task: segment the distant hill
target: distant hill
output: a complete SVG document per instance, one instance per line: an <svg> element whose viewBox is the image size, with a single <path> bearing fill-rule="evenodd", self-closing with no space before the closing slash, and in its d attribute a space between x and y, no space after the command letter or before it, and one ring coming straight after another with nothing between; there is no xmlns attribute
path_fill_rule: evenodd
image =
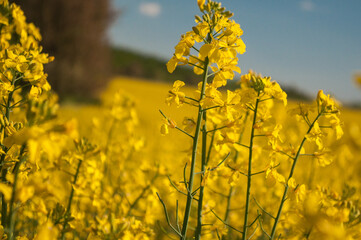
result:
<svg viewBox="0 0 361 240"><path fill-rule="evenodd" d="M115 74L140 78L147 79L152 81L171 82L178 79L183 81L189 84L196 82L200 77L194 74L191 68L187 67L178 67L175 72L171 74L167 71L166 66L166 60L158 59L154 57L145 55L135 52L119 48L113 48L111 54L113 66L113 71Z"/></svg>
<svg viewBox="0 0 361 240"><path fill-rule="evenodd" d="M162 60L151 56L147 56L140 53L135 52L120 48L113 48L111 53L112 61L113 66L112 66L114 74L134 77L146 79L153 81L168 82L172 82L175 80L181 80L188 84L195 84L200 80L200 76L194 75L192 68L184 66L177 67L173 74L168 73L166 66L166 60ZM305 101L310 100L310 97L306 94L299 90L294 87L286 86L283 85L282 88L287 94L289 99L296 100L303 100ZM231 81L228 87L233 90L236 86L236 81Z"/></svg>

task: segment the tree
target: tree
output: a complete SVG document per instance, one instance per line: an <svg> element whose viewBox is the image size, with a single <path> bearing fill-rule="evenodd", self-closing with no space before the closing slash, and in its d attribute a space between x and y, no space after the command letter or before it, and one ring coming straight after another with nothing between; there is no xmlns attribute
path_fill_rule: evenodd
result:
<svg viewBox="0 0 361 240"><path fill-rule="evenodd" d="M99 88L103 86L106 80L109 76L110 66L109 51L106 35L106 31L114 14L111 9L109 0L84 0L80 1L66 0L29 0L25 1L19 0L14 0L24 10L29 22L33 22L40 30L43 37L42 43L44 50L55 57L55 61L46 68L49 75L49 81L56 92L61 96L78 96L87 97L92 96Z"/></svg>

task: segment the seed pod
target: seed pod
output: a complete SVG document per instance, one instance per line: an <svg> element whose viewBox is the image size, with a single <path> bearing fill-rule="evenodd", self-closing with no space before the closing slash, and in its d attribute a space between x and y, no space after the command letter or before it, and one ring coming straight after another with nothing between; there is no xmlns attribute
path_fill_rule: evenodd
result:
<svg viewBox="0 0 361 240"><path fill-rule="evenodd" d="M16 131L16 129L12 126L8 125L10 126L7 126L5 129L5 133L8 137L9 136L13 135Z"/></svg>
<svg viewBox="0 0 361 240"><path fill-rule="evenodd" d="M23 128L23 123L19 122L16 122L15 124L14 122L14 126L16 130L19 130Z"/></svg>
<svg viewBox="0 0 361 240"><path fill-rule="evenodd" d="M208 4L205 6L205 10L208 12L212 11L211 10L211 8L210 4Z"/></svg>
<svg viewBox="0 0 361 240"><path fill-rule="evenodd" d="M3 116L3 120L5 121L5 126L9 125L9 121L8 121L7 117Z"/></svg>
<svg viewBox="0 0 361 240"><path fill-rule="evenodd" d="M224 15L228 18L231 18L234 14L228 11L227 11L225 13L224 11Z"/></svg>
<svg viewBox="0 0 361 240"><path fill-rule="evenodd" d="M202 20L200 16L196 15L195 14L195 18L197 22L202 22Z"/></svg>
<svg viewBox="0 0 361 240"><path fill-rule="evenodd" d="M193 32L197 34L198 35L200 35L199 31L197 27L192 27Z"/></svg>
<svg viewBox="0 0 361 240"><path fill-rule="evenodd" d="M205 22L209 22L210 20L210 18L208 14L204 14L206 15L203 15L203 19Z"/></svg>

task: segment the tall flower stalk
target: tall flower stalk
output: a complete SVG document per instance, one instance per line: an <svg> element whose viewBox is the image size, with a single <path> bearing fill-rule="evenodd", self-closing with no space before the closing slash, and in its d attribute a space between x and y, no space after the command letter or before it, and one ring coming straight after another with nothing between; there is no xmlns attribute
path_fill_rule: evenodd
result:
<svg viewBox="0 0 361 240"><path fill-rule="evenodd" d="M245 53L245 45L240 37L243 33L238 24L229 19L233 14L221 7L221 4L211 1L198 1L199 7L203 14L203 17L196 16L196 20L197 26L193 27L191 31L183 35L180 41L175 48L175 52L172 58L167 64L167 68L169 72L173 72L177 65L183 65L187 64L194 67L194 72L202 76L202 80L199 84L196 93L200 96L196 99L187 96L179 89L186 84L178 80L174 83L173 88L169 93L167 100L168 104L174 103L178 105L187 104L198 107L197 118L194 125L195 129L193 133L184 131L177 126L174 121L169 119L164 115L166 120L162 127L162 133L167 133L169 127L178 129L192 138L192 146L190 170L188 179L184 179L187 198L181 231L177 233L182 240L186 239L190 220L190 216L192 209L192 202L196 194L198 194L197 217L197 226L195 232L195 238L200 240L202 231L202 210L204 202L204 191L208 173L207 166L209 160L214 138L214 133L211 142L211 144L207 145L208 132L208 117L207 113L212 110L219 109L225 106L220 93L217 88L225 86L228 80L234 78L234 71L240 72L240 68L236 66L238 60L237 53ZM201 170L200 184L196 191L193 191L194 188L195 170L198 164ZM201 140L202 140L201 153L201 162L197 163L197 156ZM210 130L214 132L219 129L215 129ZM195 54L191 53L195 50Z"/></svg>
<svg viewBox="0 0 361 240"><path fill-rule="evenodd" d="M307 140L315 141L319 148L323 148L323 145L319 136L322 134L319 125L319 120L322 116L326 116L326 119L331 119L330 123L336 119L338 119L336 115L339 113L336 102L328 95L325 95L322 90L320 90L317 97L317 114L312 123L309 119L308 115L308 111L303 111L301 107L300 110L301 110L298 114L302 116L305 121L308 125L308 129L294 157L289 156L293 161L287 180L280 204L274 222L270 236L271 240L275 238L276 230L282 213L283 207L286 201L290 186L291 181L293 177L296 166L299 159L304 145ZM335 122L338 124L333 127L337 130L338 128L339 134L337 137L339 138L341 132L339 124L339 120ZM318 153L314 153L313 156L320 154Z"/></svg>
<svg viewBox="0 0 361 240"><path fill-rule="evenodd" d="M245 240L247 237L248 223L248 219L250 200L251 190L252 170L252 165L253 147L253 143L255 135L255 127L257 118L257 114L259 102L259 93L258 93L254 109L254 114L252 123L251 128L251 133L249 147L248 171L247 176L247 182L246 199L244 219L243 231L243 235L242 239Z"/></svg>
<svg viewBox="0 0 361 240"><path fill-rule="evenodd" d="M194 176L196 164L197 148L198 148L199 138L202 126L201 124L202 124L203 117L205 113L202 106L200 105L199 104L198 113L195 134L193 138L192 158L191 162L191 166L188 186L187 193L187 200L183 223L182 231L182 235L181 239L186 239L186 237L188 226L191 209L191 208L193 197L192 192L193 194L193 188ZM208 58L206 58L204 67L205 67L202 84L202 88L199 101L200 102L204 99L206 86L207 82L208 66ZM206 124L204 121L203 125L203 129L204 129ZM200 227L199 230L197 231L200 231ZM201 201L201 199L198 200ZM203 151L202 154L203 156Z"/></svg>

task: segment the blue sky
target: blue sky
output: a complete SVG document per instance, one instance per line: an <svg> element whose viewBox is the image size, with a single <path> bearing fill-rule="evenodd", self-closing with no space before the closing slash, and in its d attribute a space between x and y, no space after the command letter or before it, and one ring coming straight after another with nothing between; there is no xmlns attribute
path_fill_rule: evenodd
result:
<svg viewBox="0 0 361 240"><path fill-rule="evenodd" d="M332 94L342 101L348 102L353 101L361 102L361 89L355 87L351 76L357 71L361 71L361 0L271 0L250 0L246 1L236 0L222 0L222 5L234 13L234 20L239 23L244 31L243 39L247 47L246 53L240 56L239 65L244 73L251 69L271 77L282 84L298 87L307 93L315 96L318 90L323 88L325 92ZM172 56L175 46L178 42L181 34L191 30L194 25L194 15L200 14L195 0L113 0L114 8L121 9L122 13L114 22L109 32L109 39L112 44L167 60Z"/></svg>

